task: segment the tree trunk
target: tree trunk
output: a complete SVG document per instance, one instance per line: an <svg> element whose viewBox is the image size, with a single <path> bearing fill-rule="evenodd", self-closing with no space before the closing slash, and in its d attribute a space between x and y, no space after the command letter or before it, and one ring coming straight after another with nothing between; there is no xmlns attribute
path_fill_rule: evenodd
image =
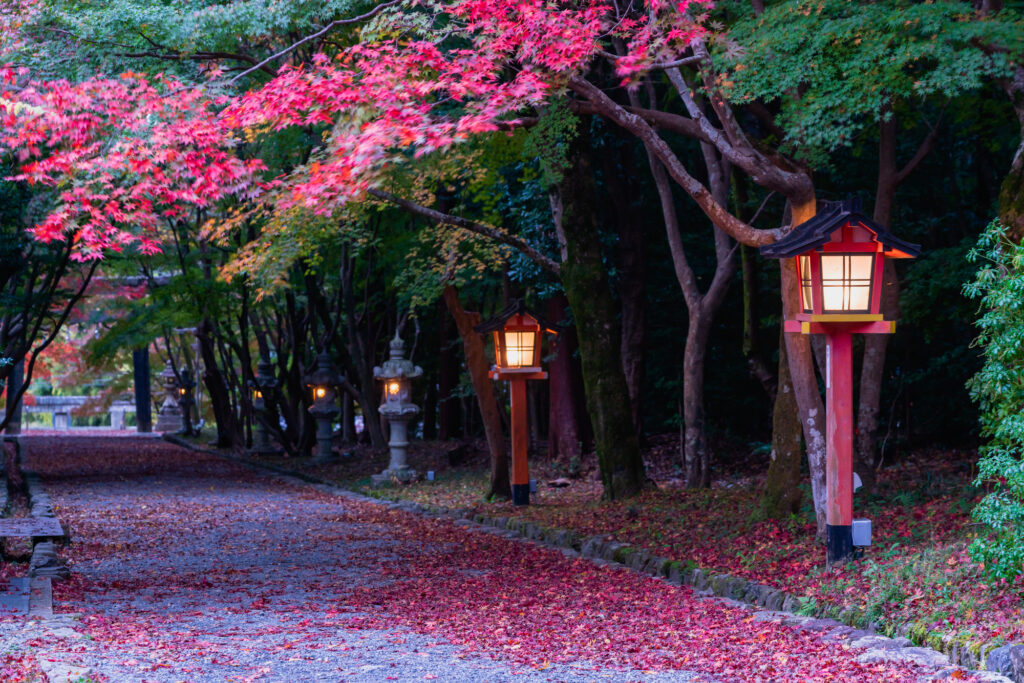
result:
<svg viewBox="0 0 1024 683"><path fill-rule="evenodd" d="M552 199L553 213L565 256L561 269L561 281L572 310L579 335L584 384L606 500L616 500L634 495L642 489L644 482L644 467L628 398L629 392L622 365L619 314L602 258L597 217L595 211L597 200L591 161L588 155L589 135L584 121L572 146L564 176Z"/></svg>
<svg viewBox="0 0 1024 683"><path fill-rule="evenodd" d="M439 425L438 438L443 441L454 438L461 432L461 406L455 394L459 384L459 376L460 372L459 359L454 346L454 341L458 331L452 329L453 325L451 316L441 314L438 395L439 393Z"/></svg>
<svg viewBox="0 0 1024 683"><path fill-rule="evenodd" d="M502 422L494 393L493 383L489 376L489 366L482 337L472 328L480 323L480 313L464 311L459 301L457 290L449 284L444 290L443 298L455 323L462 341L466 362L477 400L491 457L491 474L488 498L511 498L508 455L502 428Z"/></svg>
<svg viewBox="0 0 1024 683"><path fill-rule="evenodd" d="M1015 70L1013 77L1004 84L1006 92L1010 97L1019 121L1021 132L1021 139L1009 171L1001 185L999 196L998 211L1000 221L1009 228L1009 233L1016 242L1024 241L1024 66L1018 66Z"/></svg>
<svg viewBox="0 0 1024 683"><path fill-rule="evenodd" d="M684 465L687 487L692 488L710 486L710 455L705 431L704 390L704 373L707 345L711 327L711 315L704 315L702 305L690 310L688 329L685 342L683 367Z"/></svg>
<svg viewBox="0 0 1024 683"><path fill-rule="evenodd" d="M627 384L634 422L639 440L644 443L643 414L643 393L647 328L647 312L644 223L637 212L634 197L640 192L633 192L630 180L635 174L636 165L629 140L615 148L617 153L604 153L604 177L615 230L618 235L618 282L617 289L622 309L622 363Z"/></svg>
<svg viewBox="0 0 1024 683"><path fill-rule="evenodd" d="M784 520L799 511L802 501L802 493L799 488L802 451L800 436L801 430L798 409L790 373L785 341L780 331L780 353L778 371L777 397L774 403L772 448L765 489L761 504L765 516L772 519Z"/></svg>
<svg viewBox="0 0 1024 683"><path fill-rule="evenodd" d="M208 391L217 429L216 448L233 448L241 435L238 423L232 408L228 386L220 370L217 360L213 337L214 333L212 320L204 318L197 328L196 333L204 368L203 379Z"/></svg>
<svg viewBox="0 0 1024 683"><path fill-rule="evenodd" d="M6 413L5 420L6 424L4 432L8 435L19 435L22 431L23 400L19 397L24 381L26 360L20 357L13 365L7 378L6 401L5 407Z"/></svg>
<svg viewBox="0 0 1024 683"><path fill-rule="evenodd" d="M748 369L752 377L759 381L772 403L776 401L777 379L770 369L762 351L760 341L757 293L758 289L758 271L755 254L750 247L740 245L742 270L744 327L743 332L742 350L747 360Z"/></svg>
<svg viewBox="0 0 1024 683"><path fill-rule="evenodd" d="M865 334L863 359L861 369L854 451L854 467L866 488L873 488L876 476L878 420L889 334ZM873 220L889 227L897 182L896 155L896 120L894 116L880 124L879 157L879 166L876 197ZM881 312L886 320L898 319L899 285L892 259L885 259L881 297Z"/></svg>
<svg viewBox="0 0 1024 683"><path fill-rule="evenodd" d="M576 359L573 357L579 345L575 327L565 327L560 330L548 365L549 379L549 457L565 462L580 461L583 455L584 429L581 423L584 415L581 409L582 380ZM564 311L567 304L564 295L559 295L547 301L547 320L555 325L564 318Z"/></svg>
<svg viewBox="0 0 1024 683"><path fill-rule="evenodd" d="M824 540L825 528L825 473L826 451L824 403L820 394L808 335L797 333L784 333L791 377L805 443L811 479L811 485L817 524L817 537ZM795 319L799 311L799 301L798 280L793 259L781 259L780 266L784 321ZM792 202L792 224L797 225L813 217L816 211L816 201L811 198L803 203Z"/></svg>

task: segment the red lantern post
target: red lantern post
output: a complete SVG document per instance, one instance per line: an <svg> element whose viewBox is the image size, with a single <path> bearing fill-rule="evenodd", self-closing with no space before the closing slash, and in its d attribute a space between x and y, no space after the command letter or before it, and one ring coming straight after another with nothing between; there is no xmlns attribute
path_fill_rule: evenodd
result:
<svg viewBox="0 0 1024 683"><path fill-rule="evenodd" d="M511 477L513 500L514 505L528 505L530 489L528 458L529 435L526 381L546 379L548 374L541 369L541 329L554 333L535 316L528 313L520 299L491 320L476 326L475 330L480 333L493 332L496 363L490 374L493 379L510 381L512 470Z"/></svg>
<svg viewBox="0 0 1024 683"><path fill-rule="evenodd" d="M853 469L852 465L853 433L852 334L887 334L895 331L895 321L885 321L880 311L882 277L885 258L915 258L920 252L919 246L896 238L884 227L862 214L859 199L829 203L813 218L794 228L782 239L761 249L762 255L773 258L795 258L800 285L800 312L794 320L785 320L785 331L806 334L824 334L826 338L826 492L827 560L829 564L841 563L853 558Z"/></svg>

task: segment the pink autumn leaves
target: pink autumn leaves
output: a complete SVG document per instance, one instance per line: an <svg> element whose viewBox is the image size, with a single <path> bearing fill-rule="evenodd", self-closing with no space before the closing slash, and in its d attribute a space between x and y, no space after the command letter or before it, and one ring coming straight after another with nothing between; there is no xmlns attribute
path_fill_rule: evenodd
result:
<svg viewBox="0 0 1024 683"><path fill-rule="evenodd" d="M59 194L59 204L34 231L39 240L73 239L77 258L88 261L133 245L143 254L158 251L169 223L184 217L200 222L224 200L251 200L273 189L272 202L279 208L300 207L326 215L357 199L398 164L451 147L472 136L516 124L516 117L555 97L568 79L585 71L609 35L623 40L628 53L615 61L619 74L627 80L682 50L705 33L700 25L707 2L649 0L645 20L620 18L612 4L602 0L557 4L535 0L461 0L439 7L414 0L378 17L379 34L402 36L355 44L331 59L320 54L308 64L285 68L262 88L238 97L216 96L217 84L188 85L167 77L150 78L130 73L115 78L97 77L81 83L29 82L17 91L10 83L26 80L7 68L7 93L0 89L0 148L14 153L22 164L14 179L53 187ZM244 159L237 151L242 132L318 125L331 127L327 148L289 178L266 184L259 159ZM442 36L462 40L464 48L441 48Z"/></svg>
<svg viewBox="0 0 1024 683"><path fill-rule="evenodd" d="M170 78L147 79L144 75L127 73L115 78L96 78L75 84L64 81L28 82L15 99L0 100L0 147L13 152L22 164L14 179L53 188L59 195L58 205L32 232L42 242L72 238L76 244L75 259L94 260L111 251L116 252L134 243L143 254L159 251L166 222L210 206L226 196L242 194L255 185L256 174L264 168L259 160L244 160L233 154L234 139L214 110L225 102ZM14 75L9 69L5 73L10 81Z"/></svg>

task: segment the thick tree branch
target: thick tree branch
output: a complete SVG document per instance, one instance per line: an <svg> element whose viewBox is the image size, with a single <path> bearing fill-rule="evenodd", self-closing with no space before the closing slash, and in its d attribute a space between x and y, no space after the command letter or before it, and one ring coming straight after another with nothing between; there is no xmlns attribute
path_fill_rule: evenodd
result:
<svg viewBox="0 0 1024 683"><path fill-rule="evenodd" d="M672 179L684 189L696 202L713 223L734 239L750 246L760 246L774 242L781 234L774 230L758 230L738 219L717 202L707 188L689 174L681 162L661 137L639 115L631 113L615 102L596 86L582 78L576 77L569 82L569 88L595 105L599 113L629 131L648 147L665 167Z"/></svg>
<svg viewBox="0 0 1024 683"><path fill-rule="evenodd" d="M727 105L720 103L716 110L720 120L728 123L727 129L732 133L727 134L716 127L704 113L693 97L691 88L678 69L670 69L665 72L683 101L689 115L698 125L707 138L721 153L727 161L741 168L759 184L784 195L801 203L813 196L813 188L806 173L789 171L779 167L752 145L733 120Z"/></svg>
<svg viewBox="0 0 1024 683"><path fill-rule="evenodd" d="M534 262L543 269L558 278L560 271L559 264L538 251L523 240L491 226L435 210L378 189L370 189L367 194L395 205L405 210L443 225L448 225L472 232L512 247Z"/></svg>

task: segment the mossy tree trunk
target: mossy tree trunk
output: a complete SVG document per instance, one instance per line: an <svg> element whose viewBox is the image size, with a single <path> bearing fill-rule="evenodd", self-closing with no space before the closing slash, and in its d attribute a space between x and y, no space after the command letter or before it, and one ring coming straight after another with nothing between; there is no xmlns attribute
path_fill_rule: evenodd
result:
<svg viewBox="0 0 1024 683"><path fill-rule="evenodd" d="M766 484L761 506L764 513L769 518L783 520L799 511L802 500L802 493L799 487L802 454L801 443L801 424L790 372L785 340L780 331L780 350L776 399L774 403L772 445Z"/></svg>
<svg viewBox="0 0 1024 683"><path fill-rule="evenodd" d="M589 138L586 121L580 124L579 134L572 144L563 178L553 191L552 204L563 252L560 278L576 323L587 404L606 499L613 500L629 497L639 492L644 484L644 468L632 412L627 383L622 364L619 313L602 257L596 209L597 199L593 167L588 154Z"/></svg>

